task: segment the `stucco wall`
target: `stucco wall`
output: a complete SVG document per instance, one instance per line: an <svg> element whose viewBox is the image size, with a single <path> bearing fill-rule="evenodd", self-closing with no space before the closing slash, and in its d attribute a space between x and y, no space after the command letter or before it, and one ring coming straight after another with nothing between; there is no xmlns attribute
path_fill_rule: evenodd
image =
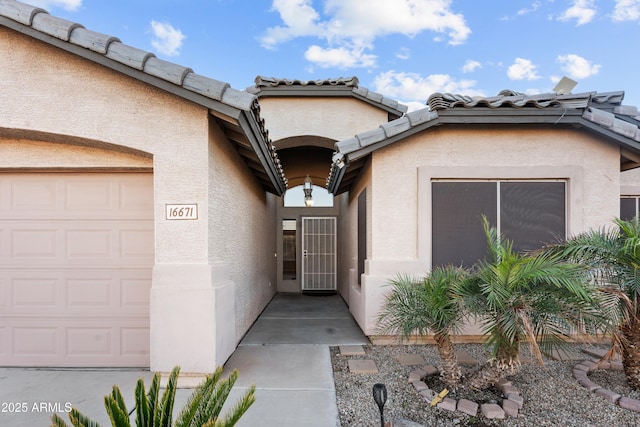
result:
<svg viewBox="0 0 640 427"><path fill-rule="evenodd" d="M447 127L422 133L375 152L372 159L372 178L367 198L371 206L372 229L371 252L361 290L362 298L366 303L366 313L360 316L359 322L366 334L375 334L376 318L384 296L383 289L390 277L399 272L422 274L430 268L430 223L431 219L430 178L511 178L515 179L540 178L569 178L568 193L568 235L575 234L592 227L598 227L609 223L619 212L619 151L617 147L597 140L586 133L561 129L537 128L518 128L512 131L506 128L472 128L458 129Z"/></svg>
<svg viewBox="0 0 640 427"><path fill-rule="evenodd" d="M226 139L212 122L207 109L91 62L0 27L0 69L3 106L0 110L0 137L18 132L24 140L5 138L1 145L0 167L24 168L35 167L148 167L153 164L155 209L155 262L151 295L151 370L167 371L180 364L183 372L210 372L228 358L240 338L272 294L273 266L259 249L273 247L273 197L266 196ZM170 221L165 219L165 204L198 204L198 220ZM32 156L51 156L47 159L29 160L23 149ZM76 146L63 146L66 135ZM50 134L57 144L44 140ZM136 156L126 152L134 150L142 155Z"/></svg>
<svg viewBox="0 0 640 427"><path fill-rule="evenodd" d="M353 136L358 133L375 128L388 121L388 113L362 101L351 98L323 97L304 98L274 97L260 97L261 113L270 132L271 140L276 141L290 137L309 135L320 136L339 141Z"/></svg>
<svg viewBox="0 0 640 427"><path fill-rule="evenodd" d="M621 173L621 183L620 194L627 196L640 196L640 168L629 170Z"/></svg>
<svg viewBox="0 0 640 427"><path fill-rule="evenodd" d="M222 263L230 267L230 279L235 285L236 322L235 326L236 340L234 347L248 330L258 316L276 292L276 261L274 255L276 251L275 237L276 233L275 204L280 198L266 193L246 167L237 152L230 145L216 143L216 139L222 137L220 129L213 123L211 129L212 136L209 153L210 197L209 223L210 241L210 263L216 264Z"/></svg>

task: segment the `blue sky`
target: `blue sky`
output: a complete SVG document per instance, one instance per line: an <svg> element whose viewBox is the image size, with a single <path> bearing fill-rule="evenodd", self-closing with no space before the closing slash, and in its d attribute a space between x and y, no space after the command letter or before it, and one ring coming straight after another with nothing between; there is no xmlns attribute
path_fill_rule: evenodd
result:
<svg viewBox="0 0 640 427"><path fill-rule="evenodd" d="M197 73L230 83L236 90L251 86L256 75L305 80L357 76L362 86L410 105L411 109L422 108L431 93L440 91L476 96L493 96L505 88L532 94L551 91L563 75L579 82L573 92L625 90L625 104L640 107L640 53L640 0L290 0L31 0L26 2L46 9L52 14L81 24L89 29L118 37L123 43L154 52L158 57L190 67Z"/></svg>

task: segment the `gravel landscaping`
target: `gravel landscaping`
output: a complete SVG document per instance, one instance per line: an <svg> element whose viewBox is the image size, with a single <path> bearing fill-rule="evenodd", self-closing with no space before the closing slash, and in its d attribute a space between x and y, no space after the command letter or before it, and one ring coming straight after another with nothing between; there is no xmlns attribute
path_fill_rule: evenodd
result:
<svg viewBox="0 0 640 427"><path fill-rule="evenodd" d="M340 421L343 427L370 426L380 426L380 415L372 396L372 388L375 383L385 383L388 393L388 399L384 407L385 420L395 426L411 427L426 426L467 426L471 427L494 426L556 426L569 427L640 426L640 413L621 408L595 393L590 392L579 384L572 374L576 361L561 361L545 358L545 367L534 363L523 364L520 372L509 379L524 398L524 405L517 416L491 420L481 415L475 417L430 406L408 380L409 374L421 366L402 366L398 360L398 356L409 354L420 355L429 364L437 366L440 361L434 345L369 345L363 346L366 355L342 356L339 347L331 347L331 355ZM607 370L589 372L589 378L603 387L630 398L640 399L640 393L632 391L626 384L624 374L620 371ZM351 359L373 360L378 370L377 374L351 373L347 362ZM478 344L458 344L455 349L465 351L481 363L488 357L483 346ZM503 400L503 396L495 389L482 394L476 394L472 398L480 401ZM580 346L573 345L572 353L581 354ZM469 398L461 392L447 397ZM584 360L590 359L588 355L584 354Z"/></svg>

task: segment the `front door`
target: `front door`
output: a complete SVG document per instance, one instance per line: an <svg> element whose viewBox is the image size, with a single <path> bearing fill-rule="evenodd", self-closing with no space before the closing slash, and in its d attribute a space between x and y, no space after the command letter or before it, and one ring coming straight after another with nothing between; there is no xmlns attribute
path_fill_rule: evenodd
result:
<svg viewBox="0 0 640 427"><path fill-rule="evenodd" d="M337 289L336 226L336 217L302 217L302 291L333 291Z"/></svg>

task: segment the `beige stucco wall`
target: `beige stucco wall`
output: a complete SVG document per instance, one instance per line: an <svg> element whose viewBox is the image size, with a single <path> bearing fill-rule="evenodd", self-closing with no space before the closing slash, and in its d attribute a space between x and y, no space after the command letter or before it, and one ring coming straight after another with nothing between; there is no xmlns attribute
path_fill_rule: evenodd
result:
<svg viewBox="0 0 640 427"><path fill-rule="evenodd" d="M352 98L324 97L302 98L276 97L260 97L261 116L265 121L270 133L270 138L275 141L291 137L312 135L325 137L337 141L352 137L358 133L375 128L388 121L388 113L365 102Z"/></svg>
<svg viewBox="0 0 640 427"><path fill-rule="evenodd" d="M272 197L267 197L214 124L207 109L85 60L0 27L0 69L3 106L0 110L0 138L4 128L21 135L21 140L5 138L0 145L0 168L96 167L109 168L153 167L155 207L155 263L151 293L151 370L167 371L180 364L183 372L210 372L228 358L238 341L273 293L269 283L273 276L273 267L255 248L261 245L274 247L273 238L266 230L273 230ZM198 204L198 220L170 221L165 219L165 204ZM76 146L63 146L66 135ZM49 133L56 142L42 141ZM246 238L255 234L258 245ZM227 229L231 223L240 225L234 230ZM30 155L49 158L35 160ZM140 157L128 152L136 149Z"/></svg>
<svg viewBox="0 0 640 427"><path fill-rule="evenodd" d="M640 168L629 170L621 173L621 181L620 194L627 196L640 196Z"/></svg>
<svg viewBox="0 0 640 427"><path fill-rule="evenodd" d="M364 311L354 315L366 334L375 334L376 318L384 297L384 287L390 277L399 272L422 274L430 268L431 239L430 234L431 212L430 180L439 178L568 179L567 231L569 235L607 224L618 214L620 177L619 168L619 149L613 145L602 142L583 132L548 128L520 128L513 130L506 128L464 128L443 127L424 132L375 152L372 159L372 175L368 200L371 205L372 232L370 257L360 293L366 304ZM355 305L352 292L351 305Z"/></svg>

